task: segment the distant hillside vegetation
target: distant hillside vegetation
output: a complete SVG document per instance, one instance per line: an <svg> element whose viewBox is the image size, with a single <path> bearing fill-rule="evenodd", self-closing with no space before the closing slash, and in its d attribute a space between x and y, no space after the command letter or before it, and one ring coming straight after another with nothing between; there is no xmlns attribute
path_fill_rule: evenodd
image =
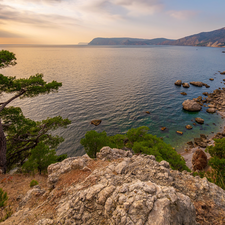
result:
<svg viewBox="0 0 225 225"><path fill-rule="evenodd" d="M164 38L147 39L129 38L94 38L90 43L89 41L88 45L170 45L191 46L198 46L219 47L225 47L225 27L220 29L209 32L204 32L197 34L185 37L177 40L173 40Z"/></svg>
<svg viewBox="0 0 225 225"><path fill-rule="evenodd" d="M156 45L166 41L171 41L173 40L162 38L151 39L147 39L129 38L95 38L87 45Z"/></svg>
<svg viewBox="0 0 225 225"><path fill-rule="evenodd" d="M197 34L189 36L173 41L166 41L160 44L167 45L171 45L190 46L199 46L218 47L225 47L225 27L223 28L209 32L204 32Z"/></svg>

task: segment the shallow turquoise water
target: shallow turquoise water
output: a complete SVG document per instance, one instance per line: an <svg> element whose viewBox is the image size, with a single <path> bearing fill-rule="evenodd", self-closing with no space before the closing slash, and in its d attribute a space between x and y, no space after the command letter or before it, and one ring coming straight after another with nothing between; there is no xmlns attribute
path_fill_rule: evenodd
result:
<svg viewBox="0 0 225 225"><path fill-rule="evenodd" d="M211 92L218 87L224 87L222 81L225 77L219 74L218 70L225 71L225 56L220 48L165 46L122 46L114 46L94 47L90 46L80 47L22 47L4 46L4 48L16 53L18 63L15 67L2 69L1 74L22 77L28 77L37 73L43 73L46 81L56 80L63 83L63 87L56 93L28 99L16 100L12 105L22 107L24 114L32 119L39 120L58 115L69 118L73 123L66 129L59 130L55 133L64 136L65 142L57 149L58 153L67 153L71 155L80 155L85 152L79 143L87 131L94 130L100 132L104 130L110 135L124 133L131 128L142 126L148 126L152 134L163 137L165 142L169 143L179 151L186 142L203 133L208 135L212 132L218 132L223 121L219 115L206 113L206 107L201 112L193 113L187 112L182 109L182 102L187 99L191 99L200 95L205 91ZM188 89L175 86L174 82L180 78L183 82L200 81L207 83L210 88L192 86ZM194 126L192 130L186 130L185 125L192 124L195 117L202 117L206 124ZM102 122L97 128L89 123L94 119L102 119ZM177 130L184 132L183 136L176 134ZM159 129L164 126L168 128L164 132ZM187 92L187 96L180 95L182 91ZM214 81L209 81L209 78L214 78ZM151 115L144 112L149 110Z"/></svg>

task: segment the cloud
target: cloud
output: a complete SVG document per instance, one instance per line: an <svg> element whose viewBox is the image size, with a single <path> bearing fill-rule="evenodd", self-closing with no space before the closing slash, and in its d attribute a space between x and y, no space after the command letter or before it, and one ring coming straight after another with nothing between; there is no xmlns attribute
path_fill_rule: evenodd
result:
<svg viewBox="0 0 225 225"><path fill-rule="evenodd" d="M10 32L4 30L0 30L0 38L21 38L22 36L18 34Z"/></svg>
<svg viewBox="0 0 225 225"><path fill-rule="evenodd" d="M95 14L100 17L104 16L105 17L113 19L123 19L127 18L131 16L139 16L144 14L147 15L151 15L155 13L156 12L161 11L164 6L161 2L161 0L87 0L82 2L81 8L85 14L88 10L89 13Z"/></svg>
<svg viewBox="0 0 225 225"><path fill-rule="evenodd" d="M21 23L44 28L56 28L60 26L62 25L60 24L73 26L78 24L79 20L69 17L61 15L55 14L43 14L28 10L19 10L16 8L6 5L0 4L0 23L2 24L6 24L7 22L14 23ZM54 1L56 0L51 0Z"/></svg>
<svg viewBox="0 0 225 225"><path fill-rule="evenodd" d="M196 11L184 10L180 11L176 11L172 10L173 11L168 11L167 14L172 17L179 20L185 20L191 18L197 14L197 12Z"/></svg>

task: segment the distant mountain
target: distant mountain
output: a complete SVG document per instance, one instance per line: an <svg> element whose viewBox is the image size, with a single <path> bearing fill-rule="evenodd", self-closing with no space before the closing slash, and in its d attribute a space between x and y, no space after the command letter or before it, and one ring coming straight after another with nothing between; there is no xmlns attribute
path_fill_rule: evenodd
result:
<svg viewBox="0 0 225 225"><path fill-rule="evenodd" d="M197 34L189 36L173 41L165 41L159 44L166 45L171 45L190 46L199 46L218 47L225 47L225 27L223 28L209 32L204 32Z"/></svg>
<svg viewBox="0 0 225 225"><path fill-rule="evenodd" d="M225 47L225 27L220 29L209 32L204 32L197 34L189 36L176 40L167 39L163 38L149 39L127 38L94 38L90 43L89 41L88 45L170 45L191 46L198 46L219 47Z"/></svg>
<svg viewBox="0 0 225 225"><path fill-rule="evenodd" d="M155 45L159 44L163 42L169 41L173 41L172 40L163 38L150 39L146 39L130 38L95 38L90 42L89 41L88 45Z"/></svg>

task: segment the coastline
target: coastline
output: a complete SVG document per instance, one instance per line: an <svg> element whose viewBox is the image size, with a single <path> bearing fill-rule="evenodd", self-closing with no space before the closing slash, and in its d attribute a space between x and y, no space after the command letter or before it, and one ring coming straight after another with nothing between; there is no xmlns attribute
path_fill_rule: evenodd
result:
<svg viewBox="0 0 225 225"><path fill-rule="evenodd" d="M184 159L186 163L186 164L192 171L192 159L193 155L197 149L199 149L205 152L208 159L209 160L211 156L210 155L210 154L204 151L207 149L199 146L194 142L194 147L187 147L188 144L184 145L183 147L183 151L179 153ZM222 124L219 124L220 130L219 128L219 132L215 133L211 133L207 135L207 142L208 140L207 146L214 145L214 141L213 138L214 138L218 135L222 135L222 131L223 133L225 130L225 111L223 108L224 111L219 111L222 109L218 107L221 107L213 105L217 108L221 109L220 110L217 110L216 113L221 116L222 119L224 119ZM214 100L215 101L211 100L206 104L214 104L221 99L225 96L225 88L220 89L221 88L213 90L213 93L208 94L208 96L213 97L212 95L216 93L219 89L220 94L220 96L216 95L216 96L214 99ZM219 100L217 99L219 96ZM207 107L211 108L208 106L207 106ZM197 138L199 137L194 137Z"/></svg>

